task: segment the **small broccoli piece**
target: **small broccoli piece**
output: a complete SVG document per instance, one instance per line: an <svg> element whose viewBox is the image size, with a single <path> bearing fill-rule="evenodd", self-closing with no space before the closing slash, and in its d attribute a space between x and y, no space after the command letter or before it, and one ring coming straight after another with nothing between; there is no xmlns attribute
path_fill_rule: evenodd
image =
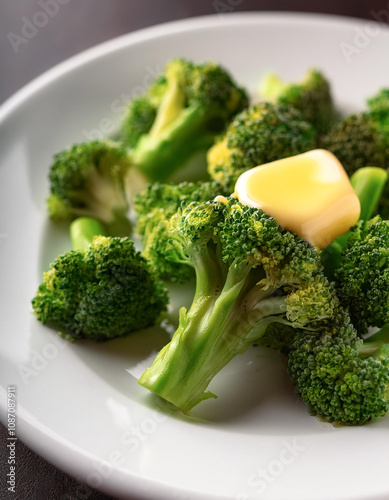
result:
<svg viewBox="0 0 389 500"><path fill-rule="evenodd" d="M389 89L383 89L374 96L368 99L368 110L363 112L355 113L345 117L336 123L330 130L327 135L323 140L322 146L335 154L342 164L347 172L350 176L359 168L371 165L382 168L389 168ZM389 186L388 188L388 199L389 197Z"/></svg>
<svg viewBox="0 0 389 500"><path fill-rule="evenodd" d="M311 413L332 422L348 425L360 425L387 414L389 409L389 335L386 329L364 341L359 338L355 329L347 319L340 319L334 327L321 333L297 330L288 359L288 370L297 391L307 405Z"/></svg>
<svg viewBox="0 0 389 500"><path fill-rule="evenodd" d="M38 320L61 330L64 337L68 340L82 339L107 340L153 325L166 307L168 299L166 290L141 254L135 250L133 241L128 238L110 237L104 236L104 228L95 219L81 218L76 220L70 225L74 249L58 257L52 264L49 271L44 273L44 278L32 303L34 312Z"/></svg>
<svg viewBox="0 0 389 500"><path fill-rule="evenodd" d="M336 115L329 82L320 71L313 69L309 69L301 82L297 83L293 83L283 82L278 75L272 73L265 76L261 84L260 91L263 98L267 101L287 105L291 105L300 111L304 119L313 125L318 134L323 134L327 132L336 119Z"/></svg>
<svg viewBox="0 0 389 500"><path fill-rule="evenodd" d="M232 192L239 176L245 171L257 166L290 156L292 156L315 149L317 137L312 125L305 121L299 111L290 106L284 105L275 105L268 103L261 103L253 106L237 115L229 126L225 135L208 151L208 172L213 179L223 184Z"/></svg>
<svg viewBox="0 0 389 500"><path fill-rule="evenodd" d="M183 203L212 201L218 195L224 196L228 195L224 187L215 181L209 182L183 182L179 184L173 184L153 183L135 197L134 206L138 217L136 231L140 237L144 247L143 254L156 269L161 278L174 282L184 283L193 277L193 269L185 263L171 261L166 258L166 251L169 245L169 220L177 211Z"/></svg>
<svg viewBox="0 0 389 500"><path fill-rule="evenodd" d="M133 148L130 154L134 165L152 181L165 181L176 171L186 164L189 159L200 151L205 151L213 144L214 138L224 130L234 115L248 106L247 94L242 88L238 87L226 70L214 63L195 64L183 59L175 59L168 63L164 73L149 89L146 95L139 98L130 103L123 122L122 131L122 138L127 145Z"/></svg>
<svg viewBox="0 0 389 500"><path fill-rule="evenodd" d="M269 324L276 322L302 328L317 328L320 323L331 317L337 302L333 288L323 274L318 250L302 239L280 227L274 219L258 209L246 206L231 198L227 203L221 202L191 203L170 219L170 260L180 262L186 262L194 268L196 275L196 288L194 300L189 310L181 307L178 327L170 343L161 350L151 367L147 369L140 379L140 384L174 404L183 411L187 411L205 399L216 396L205 390L213 377L235 356L264 335Z"/></svg>
<svg viewBox="0 0 389 500"><path fill-rule="evenodd" d="M337 294L342 305L349 309L352 321L359 333L363 334L367 332L368 327L382 327L389 322L389 221L383 220L377 216L367 222L361 221L351 232L346 246L342 252L340 264L335 273Z"/></svg>
<svg viewBox="0 0 389 500"><path fill-rule="evenodd" d="M344 118L335 124L324 139L322 144L324 148L331 151L339 160L350 177L357 169L371 165L382 168L386 168L389 151L389 137L384 132L379 121L370 113L365 112L350 115Z"/></svg>
<svg viewBox="0 0 389 500"><path fill-rule="evenodd" d="M125 180L130 167L130 162L127 152L122 146L110 141L93 141L91 142L78 144L55 155L49 174L50 186L50 195L47 201L49 215L54 221L65 220L71 220L77 217L84 216L96 218L105 224L111 235L128 235L131 229L131 225L126 217L129 207L125 191Z"/></svg>

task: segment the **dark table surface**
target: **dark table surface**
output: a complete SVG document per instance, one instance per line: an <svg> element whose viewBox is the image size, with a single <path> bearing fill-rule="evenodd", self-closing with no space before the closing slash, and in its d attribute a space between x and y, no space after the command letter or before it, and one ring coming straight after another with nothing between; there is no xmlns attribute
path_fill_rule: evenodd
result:
<svg viewBox="0 0 389 500"><path fill-rule="evenodd" d="M0 103L39 74L80 51L111 38L149 26L178 19L216 13L217 5L213 0L82 0L62 0L57 13L27 42L12 45L10 33L20 35L25 18L30 19L41 8L38 0L1 0L0 7ZM0 426L0 459L2 482L0 486L0 499L33 500L37 499L64 500L101 500L112 498L91 489L56 468L37 455L21 442L17 442L17 465L18 469L17 492L8 494L5 486L6 464L4 459L6 452L6 434L4 426ZM388 12L389 6L388 1L376 0L330 0L319 2L312 0L242 0L233 11L289 11L314 12L349 16L374 20L374 15L381 11Z"/></svg>

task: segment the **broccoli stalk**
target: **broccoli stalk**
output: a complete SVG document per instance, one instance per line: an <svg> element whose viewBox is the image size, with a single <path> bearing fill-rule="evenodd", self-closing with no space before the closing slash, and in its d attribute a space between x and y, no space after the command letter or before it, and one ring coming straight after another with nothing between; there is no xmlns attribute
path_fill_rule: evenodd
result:
<svg viewBox="0 0 389 500"><path fill-rule="evenodd" d="M186 262L194 268L196 276L196 289L193 303L189 310L181 308L179 316L179 325L170 343L161 350L151 367L147 369L138 382L186 412L203 400L215 396L205 390L213 377L235 356L264 334L269 325L276 322L302 328L315 328L318 322L331 317L336 301L332 288L322 273L318 251L305 241L280 227L275 220L258 209L250 208L231 198L227 205L220 202L192 203L171 219L169 256L173 261Z"/></svg>
<svg viewBox="0 0 389 500"><path fill-rule="evenodd" d="M237 86L226 71L215 63L207 63L198 65L182 59L172 60L167 66L164 77L159 79L150 87L148 94L130 103L123 125L123 140L132 146L131 155L133 164L152 181L166 180L199 151L204 151L212 145L215 137L223 131L233 116L247 106L248 100L245 91Z"/></svg>
<svg viewBox="0 0 389 500"><path fill-rule="evenodd" d="M44 277L32 302L33 308L38 320L61 330L60 334L69 341L83 338L95 340L107 340L153 325L166 307L168 300L167 291L145 259L135 249L133 241L128 238L110 237L104 236L104 228L101 223L91 218L79 218L72 222L70 230L74 250L68 252L60 256L52 263L49 271L44 273Z"/></svg>
<svg viewBox="0 0 389 500"><path fill-rule="evenodd" d="M351 176L350 181L353 188L359 199L361 208L359 220L367 221L374 214L387 182L388 174L384 169L376 167L365 167L358 170ZM336 269L340 266L342 250L347 246L348 239L352 233L349 231L338 237L326 247L322 253L322 260L325 270L326 275L331 279L334 277Z"/></svg>

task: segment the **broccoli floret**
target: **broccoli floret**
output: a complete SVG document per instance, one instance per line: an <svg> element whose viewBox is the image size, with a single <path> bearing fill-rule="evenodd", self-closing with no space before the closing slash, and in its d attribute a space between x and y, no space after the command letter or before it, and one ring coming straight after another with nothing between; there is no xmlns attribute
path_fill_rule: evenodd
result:
<svg viewBox="0 0 389 500"><path fill-rule="evenodd" d="M287 157L292 156L315 149L317 137L312 125L305 121L299 111L290 106L265 103L261 103L253 106L237 115L228 128L225 135L208 151L208 172L213 179L223 184L232 192L239 176L245 171L257 166Z"/></svg>
<svg viewBox="0 0 389 500"><path fill-rule="evenodd" d="M71 230L74 249L58 257L52 264L49 271L44 273L43 280L32 303L35 314L39 320L61 330L63 336L68 340L82 339L107 340L153 325L166 307L168 299L166 290L141 254L135 250L133 241L128 238L108 237L104 235L104 228L95 219L81 218L75 220L71 225Z"/></svg>
<svg viewBox="0 0 389 500"><path fill-rule="evenodd" d="M140 379L140 384L174 404L183 411L187 411L203 400L215 396L205 390L213 377L237 354L242 352L264 334L269 324L279 322L302 328L316 328L320 322L330 318L337 303L333 288L323 274L318 250L302 239L280 227L274 219L258 209L246 206L231 198L227 203L221 202L192 203L171 219L170 260L180 262L186 262L194 268L196 275L196 288L193 302L189 310L180 308L179 325L170 343L162 349L151 367L147 369Z"/></svg>
<svg viewBox="0 0 389 500"><path fill-rule="evenodd" d="M122 135L124 143L131 148L135 148L139 140L143 135L148 133L151 128L156 116L156 111L157 107L153 105L151 100L147 97L140 97L132 101L127 108L125 117L122 126Z"/></svg>
<svg viewBox="0 0 389 500"><path fill-rule="evenodd" d="M342 164L347 172L350 176L359 168L372 165L382 168L389 168L389 89L384 89L368 100L368 110L363 112L356 113L346 116L334 125L323 140L322 146L335 154Z"/></svg>
<svg viewBox="0 0 389 500"><path fill-rule="evenodd" d="M218 195L224 196L228 195L224 187L215 181L209 182L184 182L177 184L152 183L142 192L135 197L134 204L137 215L137 221L136 232L140 237L143 244L143 254L156 269L161 278L174 282L184 283L193 277L193 269L185 263L171 261L166 258L166 251L169 245L169 220L177 211L183 203L212 201Z"/></svg>
<svg viewBox="0 0 389 500"><path fill-rule="evenodd" d="M272 73L265 76L261 84L260 93L265 100L281 104L291 105L301 112L305 120L313 125L318 134L323 134L327 132L336 119L336 115L329 82L320 71L313 69L309 69L301 82L297 83L291 83L282 81L278 75Z"/></svg>
<svg viewBox="0 0 389 500"><path fill-rule="evenodd" d="M167 64L164 75L157 80L149 89L146 95L134 100L129 106L123 122L122 135L124 142L132 148L131 155L133 164L152 181L165 181L177 170L186 164L188 160L198 152L207 150L213 143L215 137L222 132L235 114L248 106L247 93L234 82L228 72L219 65L211 62L196 64L183 59L175 59Z"/></svg>
<svg viewBox="0 0 389 500"><path fill-rule="evenodd" d="M304 331L297 331L288 359L288 370L298 392L307 405L311 413L332 422L349 425L359 425L389 413L389 335L386 329L365 341L361 340L351 323L346 320L341 320L334 327L321 333Z"/></svg>
<svg viewBox="0 0 389 500"><path fill-rule="evenodd" d="M324 148L331 151L339 160L350 177L357 169L371 165L382 168L386 168L389 151L389 137L384 133L380 122L376 120L372 114L365 112L350 115L344 118L335 124L324 139L322 144Z"/></svg>
<svg viewBox="0 0 389 500"><path fill-rule="evenodd" d="M78 144L55 155L53 163L50 168L49 178L50 182L50 195L47 201L49 216L55 221L72 219L83 216L96 218L105 224L111 235L128 235L132 228L126 216L129 206L125 191L125 182L130 166L128 154L122 146L110 141L93 141L91 142Z"/></svg>
<svg viewBox="0 0 389 500"><path fill-rule="evenodd" d="M389 221L383 220L378 216L366 222L361 220L351 232L346 246L342 252L340 264L335 273L335 278L337 290L337 294L342 305L349 309L352 321L359 333L366 333L369 327L382 327L389 322Z"/></svg>

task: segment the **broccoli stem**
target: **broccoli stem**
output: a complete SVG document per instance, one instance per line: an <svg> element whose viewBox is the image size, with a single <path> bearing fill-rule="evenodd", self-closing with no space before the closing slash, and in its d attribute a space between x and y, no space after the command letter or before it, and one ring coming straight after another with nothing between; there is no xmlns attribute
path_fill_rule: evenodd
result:
<svg viewBox="0 0 389 500"><path fill-rule="evenodd" d="M179 87L178 83L174 80L170 84L165 96L160 105L152 127L149 133L151 137L158 137L168 124L178 117L184 106L185 98L185 94Z"/></svg>
<svg viewBox="0 0 389 500"><path fill-rule="evenodd" d="M200 107L191 106L182 110L178 117L163 126L159 134L149 134L142 137L137 146L131 153L133 164L141 171L152 181L163 181L167 179L187 161L190 159L195 152L206 149L212 145L214 138L214 134L204 131L204 113Z"/></svg>
<svg viewBox="0 0 389 500"><path fill-rule="evenodd" d="M360 220L369 220L374 213L377 207L388 179L388 172L382 168L374 167L366 167L356 171L351 177L350 181L360 201L361 209Z"/></svg>
<svg viewBox="0 0 389 500"><path fill-rule="evenodd" d="M237 354L245 351L250 345L264 334L267 327L271 322L277 321L277 315L285 313L286 305L285 297L267 297L268 293L264 290L263 301L258 300L253 309L249 311L245 310L245 299L250 290L252 268L246 264L238 264L230 267L222 290L217 294L212 275L208 276L206 286L201 285L190 309L181 308L178 328L169 344L164 347L157 356L152 366L148 368L139 380L140 384L172 403L185 413L203 400L217 396L206 390L213 377ZM213 281L213 295L210 286Z"/></svg>
<svg viewBox="0 0 389 500"><path fill-rule="evenodd" d="M372 217L384 190L388 177L387 171L381 168L375 167L364 167L357 170L350 178L350 182L360 201L361 208L359 220L368 220ZM344 234L338 237L322 251L322 260L327 277L333 280L336 269L340 266L342 249L346 247L350 234L350 230Z"/></svg>
<svg viewBox="0 0 389 500"><path fill-rule="evenodd" d="M92 243L94 236L107 236L106 232L102 224L98 220L88 217L81 217L74 220L70 225L70 234L72 245L73 250L81 250L86 248Z"/></svg>

